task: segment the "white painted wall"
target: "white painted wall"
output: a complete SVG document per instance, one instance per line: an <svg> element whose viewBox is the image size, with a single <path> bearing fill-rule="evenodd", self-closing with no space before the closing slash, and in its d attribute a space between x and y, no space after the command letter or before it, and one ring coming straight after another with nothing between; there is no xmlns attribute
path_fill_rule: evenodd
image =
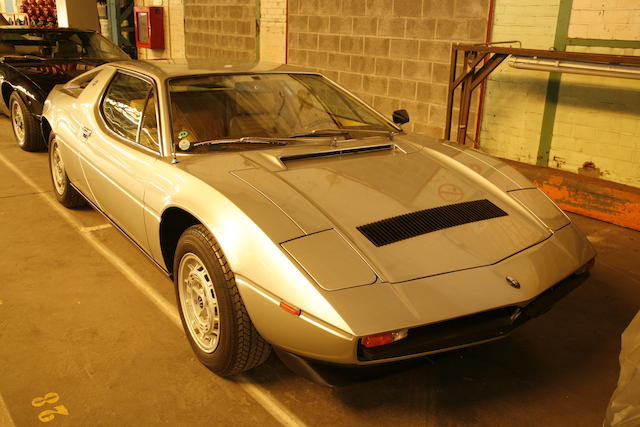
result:
<svg viewBox="0 0 640 427"><path fill-rule="evenodd" d="M284 63L286 58L286 0L260 0L260 60L269 62Z"/></svg>
<svg viewBox="0 0 640 427"><path fill-rule="evenodd" d="M569 37L578 38L610 39L619 40L640 40L640 0L574 0L573 4L569 29Z"/></svg>
<svg viewBox="0 0 640 427"><path fill-rule="evenodd" d="M138 48L139 56L140 59L150 59L169 58L176 59L185 58L184 19L184 4L183 0L135 0L135 6L158 6L163 7L164 12L165 49L152 49Z"/></svg>

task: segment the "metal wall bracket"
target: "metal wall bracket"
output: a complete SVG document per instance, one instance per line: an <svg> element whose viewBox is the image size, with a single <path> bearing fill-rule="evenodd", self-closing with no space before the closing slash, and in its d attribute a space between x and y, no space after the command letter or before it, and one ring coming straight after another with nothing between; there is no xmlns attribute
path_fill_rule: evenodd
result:
<svg viewBox="0 0 640 427"><path fill-rule="evenodd" d="M510 56L516 57L521 60L528 58L549 66L543 61L552 60L558 64L557 70L543 69L539 67L541 71L571 72L567 64L574 66L581 65L580 73L585 74L584 69L590 67L593 75L600 75L606 77L621 77L613 72L631 74L630 69L640 70L640 56L614 55L548 50L527 49L511 47L497 46L498 44L519 42L503 42L490 44L452 44L444 138L450 141L453 115L454 94L457 88L461 89L456 141L461 144L465 143L467 134L472 93L502 62ZM459 56L463 61L460 72L458 68ZM572 61L567 63L562 67L563 61Z"/></svg>

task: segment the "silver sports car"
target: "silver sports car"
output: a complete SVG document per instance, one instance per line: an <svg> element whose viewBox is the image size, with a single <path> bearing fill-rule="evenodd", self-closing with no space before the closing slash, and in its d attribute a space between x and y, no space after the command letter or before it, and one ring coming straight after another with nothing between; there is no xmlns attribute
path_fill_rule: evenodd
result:
<svg viewBox="0 0 640 427"><path fill-rule="evenodd" d="M410 117L405 110L396 111L391 122L343 88L319 74L266 65L222 65L216 69L175 63L120 62L100 66L53 90L45 103L43 127L47 134L52 181L58 200L69 208L88 202L102 213L174 281L178 305L187 338L200 361L219 375L232 375L261 364L273 348L291 368L309 373L327 365L354 366L388 363L499 339L545 310L586 278L596 252L566 215L527 180L505 164L479 152L401 130Z"/></svg>

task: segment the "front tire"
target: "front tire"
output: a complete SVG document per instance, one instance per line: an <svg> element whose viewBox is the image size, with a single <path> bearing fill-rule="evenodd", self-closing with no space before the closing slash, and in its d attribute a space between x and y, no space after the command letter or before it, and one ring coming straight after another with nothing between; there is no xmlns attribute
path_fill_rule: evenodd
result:
<svg viewBox="0 0 640 427"><path fill-rule="evenodd" d="M10 115L13 130L19 147L24 150L30 152L43 151L46 147L40 129L38 120L30 113L23 101L17 93L13 92L10 97L9 101Z"/></svg>
<svg viewBox="0 0 640 427"><path fill-rule="evenodd" d="M86 202L82 196L71 185L66 172L59 148L59 145L55 138L51 138L49 145L49 168L55 195L58 201L64 206L68 208L73 208L82 206L86 204Z"/></svg>
<svg viewBox="0 0 640 427"><path fill-rule="evenodd" d="M258 333L251 321L238 291L233 274L218 244L208 230L199 223L187 229L179 239L174 259L174 281L176 289L177 302L183 326L190 344L198 359L213 372L222 376L230 376L253 368L263 363L269 356L271 347Z"/></svg>

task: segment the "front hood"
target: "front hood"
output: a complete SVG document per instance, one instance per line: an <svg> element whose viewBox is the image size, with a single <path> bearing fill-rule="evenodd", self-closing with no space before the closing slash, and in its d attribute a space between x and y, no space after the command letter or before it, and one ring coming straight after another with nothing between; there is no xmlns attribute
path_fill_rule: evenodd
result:
<svg viewBox="0 0 640 427"><path fill-rule="evenodd" d="M505 192L523 186L488 164L453 147L437 143L415 144L410 140L396 137L394 149L340 156L290 161L280 167L274 167L275 162L264 157L279 155L275 149L245 154L263 168L234 171L235 175L253 186L277 205L308 234L330 228L338 230L367 261L383 281L398 282L491 264L538 243L550 236L551 232L529 211ZM367 224L427 209L479 200L488 200L508 215L442 229L377 247L357 228ZM314 148L298 148L307 151Z"/></svg>
<svg viewBox="0 0 640 427"><path fill-rule="evenodd" d="M6 62L18 72L26 76L44 92L45 96L52 90L55 85L65 83L79 75L105 62L103 61L90 61L74 60L70 61L56 60L29 62L11 61L13 62Z"/></svg>

